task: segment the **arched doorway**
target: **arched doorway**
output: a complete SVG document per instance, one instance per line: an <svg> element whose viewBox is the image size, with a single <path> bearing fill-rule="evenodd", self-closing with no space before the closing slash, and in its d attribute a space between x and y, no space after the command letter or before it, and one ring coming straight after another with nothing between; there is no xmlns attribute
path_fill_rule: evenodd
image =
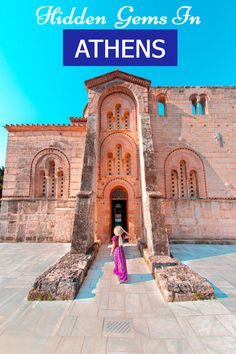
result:
<svg viewBox="0 0 236 354"><path fill-rule="evenodd" d="M127 229L127 198L127 194L126 190L120 187L116 187L118 188L113 189L111 193L111 217L112 223L111 236L113 235L113 231L114 227L119 225L123 227L126 231Z"/></svg>

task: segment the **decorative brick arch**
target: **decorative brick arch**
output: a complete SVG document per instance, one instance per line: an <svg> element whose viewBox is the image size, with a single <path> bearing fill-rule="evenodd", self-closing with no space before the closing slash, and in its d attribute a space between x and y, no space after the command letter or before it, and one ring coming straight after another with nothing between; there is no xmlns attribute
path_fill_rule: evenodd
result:
<svg viewBox="0 0 236 354"><path fill-rule="evenodd" d="M99 153L99 177L103 176L101 175L103 170L105 174L105 166L108 154L113 152L115 147L117 144L121 144L124 149L124 153L128 153L131 155L132 163L132 176L138 177L138 148L133 138L129 135L123 132L114 132L105 137L101 143Z"/></svg>
<svg viewBox="0 0 236 354"><path fill-rule="evenodd" d="M135 124L132 130L137 130L137 101L133 94L127 87L123 86L113 86L104 91L101 95L98 101L99 124L99 132L101 132L102 128L102 108L104 103L108 98L112 98L112 96L116 96L119 95L126 97L131 101L134 106Z"/></svg>
<svg viewBox="0 0 236 354"><path fill-rule="evenodd" d="M141 199L140 192L135 184L132 184L132 181L127 181L125 178L120 177L116 178L113 178L108 181L103 186L99 192L97 200L98 212L99 210L98 219L98 224L97 235L98 239L102 242L109 242L111 236L112 220L112 205L111 194L113 190L119 188L125 190L127 195L126 203L127 213L126 215L127 227L129 231L132 236L132 242L136 242L136 240L140 237L141 223Z"/></svg>
<svg viewBox="0 0 236 354"><path fill-rule="evenodd" d="M198 97L202 96L206 97L207 100L210 101L212 97L211 93L207 91L202 91L202 89L198 88L197 92L196 89L191 90L189 94L189 100L191 101L194 97Z"/></svg>
<svg viewBox="0 0 236 354"><path fill-rule="evenodd" d="M162 92L160 92L156 97L157 111L157 115L160 116L166 116L167 114L167 107L168 99L167 94L166 94ZM158 110L160 109L159 104L163 105L162 106L161 112Z"/></svg>
<svg viewBox="0 0 236 354"><path fill-rule="evenodd" d="M107 97L115 93L121 93L126 95L130 97L133 101L135 105L136 110L137 108L137 101L138 101L131 90L124 86L118 85L116 86L112 86L108 88L101 94L99 98L98 103L99 110L100 110L103 102Z"/></svg>
<svg viewBox="0 0 236 354"><path fill-rule="evenodd" d="M115 178L105 184L102 194L102 198L103 198L106 200L110 200L110 195L113 190L120 187L121 188L125 189L127 191L128 199L133 201L135 198L135 192L133 187L131 183L130 183L124 179L120 178Z"/></svg>
<svg viewBox="0 0 236 354"><path fill-rule="evenodd" d="M47 148L38 152L33 159L31 163L30 174L30 196L35 197L37 193L36 187L37 181L37 174L40 169L42 171L45 170L45 172L50 161L55 161L55 167L58 171L63 172L65 181L64 184L64 197L68 199L70 192L70 163L67 157L64 153L59 150L55 148Z"/></svg>
<svg viewBox="0 0 236 354"><path fill-rule="evenodd" d="M191 102L192 106L192 114L197 115L208 115L209 107L208 102L209 104L210 99L209 95L207 93L201 92L203 93L195 93L190 95L189 100Z"/></svg>
<svg viewBox="0 0 236 354"><path fill-rule="evenodd" d="M207 194L206 177L205 167L203 161L201 157L198 153L193 150L189 148L177 148L168 154L164 162L164 168L165 190L165 197L170 198L176 193L172 193L171 188L171 175L174 176L180 169L180 164L186 164L186 172L187 184L189 181L190 175L196 172L197 178L198 198L207 198ZM172 181L172 184L176 185L176 181Z"/></svg>
<svg viewBox="0 0 236 354"><path fill-rule="evenodd" d="M128 230L132 236L131 237L130 241L132 242L136 242L137 236L138 236L136 231L135 233L135 229L137 222L135 218L136 218L134 211L137 210L135 206L137 204L137 200L135 197L135 191L132 185L132 184L125 180L120 178L117 178L112 180L106 184L103 190L103 198L107 201L107 205L109 204L110 219L111 217L112 219L112 207L111 196L113 191L118 188L125 190L127 198L126 201L126 207L127 215L126 213L127 226ZM111 233L111 231L112 223L110 222L107 226L107 234Z"/></svg>
<svg viewBox="0 0 236 354"><path fill-rule="evenodd" d="M167 92L163 91L158 92L155 96L156 98L156 101L159 101L157 100L164 98L166 103L168 103L170 101L169 94L168 96Z"/></svg>

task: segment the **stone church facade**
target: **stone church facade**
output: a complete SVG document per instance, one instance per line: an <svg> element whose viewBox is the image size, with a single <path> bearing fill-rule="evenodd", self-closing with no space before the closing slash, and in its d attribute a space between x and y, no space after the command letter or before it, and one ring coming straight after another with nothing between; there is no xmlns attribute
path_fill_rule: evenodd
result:
<svg viewBox="0 0 236 354"><path fill-rule="evenodd" d="M145 242L151 251L161 254L168 253L168 242L236 242L236 87L152 87L149 80L116 70L116 71L85 81L88 94L88 103L85 108L83 118L70 118L70 125L7 125L8 141L0 221L0 241L57 242L72 242L72 248L78 251L87 251L94 242L106 243L110 241L113 227L118 224L127 229L131 236L131 242Z"/></svg>

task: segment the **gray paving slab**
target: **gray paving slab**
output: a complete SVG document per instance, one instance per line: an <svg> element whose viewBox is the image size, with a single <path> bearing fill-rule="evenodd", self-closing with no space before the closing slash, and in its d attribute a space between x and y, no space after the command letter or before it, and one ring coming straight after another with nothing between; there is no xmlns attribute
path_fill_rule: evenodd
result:
<svg viewBox="0 0 236 354"><path fill-rule="evenodd" d="M225 296L213 301L186 302L167 304L163 299L151 275L136 246L129 245L125 247L129 277L128 284L117 284L113 276L113 265L109 245L102 246L85 280L75 301L35 302L28 302L26 296L35 278L55 262L70 249L70 244L0 244L0 354L19 354L38 353L42 354L61 353L91 354L140 353L146 354L185 353L236 353L236 277L234 269L236 258L236 249L223 249L216 247L204 249L177 245L172 251L184 259L191 267L209 278L219 290L219 294Z"/></svg>

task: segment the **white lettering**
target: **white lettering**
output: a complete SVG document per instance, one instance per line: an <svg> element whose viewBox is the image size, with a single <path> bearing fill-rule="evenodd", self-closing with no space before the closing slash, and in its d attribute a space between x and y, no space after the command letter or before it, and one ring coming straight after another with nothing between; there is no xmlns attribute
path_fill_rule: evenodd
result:
<svg viewBox="0 0 236 354"><path fill-rule="evenodd" d="M146 58L150 58L150 40L147 40L147 43L146 48L144 45L142 41L143 40L138 39L136 43L136 57L139 58L140 58L140 49L141 47L142 51L144 54Z"/></svg>
<svg viewBox="0 0 236 354"><path fill-rule="evenodd" d="M51 25L52 24L56 24L56 22L54 20L55 15L61 12L61 8L59 7L58 7L53 10L54 7L52 6L43 6L39 8L38 8L36 12L37 19L37 23L40 25L44 25L45 24L50 20Z"/></svg>
<svg viewBox="0 0 236 354"><path fill-rule="evenodd" d="M124 11L127 10L132 13L133 11L134 13L134 8L131 6L125 6L121 8L120 9L117 14L117 17L119 21L116 22L115 25L116 28L126 28L130 23L132 19L132 16L130 16L127 18L126 19L122 18L123 14Z"/></svg>
<svg viewBox="0 0 236 354"><path fill-rule="evenodd" d="M150 25L151 24L157 25L159 22L158 17L156 16L149 16L145 17L145 16L141 18L142 24L146 24Z"/></svg>
<svg viewBox="0 0 236 354"><path fill-rule="evenodd" d="M98 58L98 43L102 43L105 41L102 39L91 39L87 41L94 44L94 58Z"/></svg>
<svg viewBox="0 0 236 354"><path fill-rule="evenodd" d="M167 24L168 18L169 17L163 16L161 17L160 18L160 22L159 23L160 25L164 25Z"/></svg>
<svg viewBox="0 0 236 354"><path fill-rule="evenodd" d="M62 7L45 6L41 6L43 7L38 8L36 12L37 22L39 25L43 25L47 23L49 23L53 25L57 24L58 25L64 24L65 25L71 25L75 24L78 25L82 25L86 24L88 25L97 24L102 24L102 25L106 24L106 20L105 16L96 16L98 17L91 16L87 16L88 8L84 7L82 12L80 16L76 16L76 12L77 8L75 7L72 8L70 14L66 16L63 16L63 12L61 8Z"/></svg>
<svg viewBox="0 0 236 354"><path fill-rule="evenodd" d="M76 11L76 7L73 7L71 12L69 16L65 16L63 19L63 24L68 25L72 25L73 23L73 18Z"/></svg>
<svg viewBox="0 0 236 354"><path fill-rule="evenodd" d="M75 55L76 60L82 54L86 56L87 59L92 57L97 59L100 56L104 58L120 58L124 59L137 58L144 57L149 59L152 58L162 59L166 55L166 51L163 47L165 44L165 40L161 39L157 39L152 42L149 38L144 41L140 39L125 39L121 40L117 39L113 40L112 45L108 39L88 39L88 43L85 39L81 39L78 44ZM88 46L90 42L94 46ZM89 52L91 48L91 53Z"/></svg>
<svg viewBox="0 0 236 354"><path fill-rule="evenodd" d="M181 6L177 11L177 17L175 17L172 19L172 23L176 25L182 25L188 22L189 20L190 24L192 24L196 23L198 26L201 22L200 17L198 16L196 17L190 16L190 14L192 7L190 6Z"/></svg>
<svg viewBox="0 0 236 354"><path fill-rule="evenodd" d="M117 38L115 41L115 46L109 46L109 40L106 39L105 42L105 58L109 58L109 51L111 50L115 50L115 57L118 58L119 58L119 41Z"/></svg>
<svg viewBox="0 0 236 354"><path fill-rule="evenodd" d="M158 55L153 53L152 52L152 57L160 59L164 57L166 53L165 49L156 45L159 43L165 44L165 40L158 39L154 41L153 44L153 48L157 50L155 51L158 51L162 53Z"/></svg>
<svg viewBox="0 0 236 354"><path fill-rule="evenodd" d="M90 55L87 47L86 42L85 40L80 40L80 42L79 42L75 56L75 58L78 58L80 54L84 54L83 53L85 54L87 58L90 58Z"/></svg>
<svg viewBox="0 0 236 354"><path fill-rule="evenodd" d="M81 15L79 16L77 16L75 17L73 22L75 23L73 24L80 25L84 25L85 23L85 17L87 12L87 8L86 6L83 10Z"/></svg>
<svg viewBox="0 0 236 354"><path fill-rule="evenodd" d="M132 46L126 45L129 43L134 43L134 40L132 39L124 39L122 42L122 58L134 58L134 55L132 54L127 54L128 49L129 50L133 50L134 48L133 44Z"/></svg>

